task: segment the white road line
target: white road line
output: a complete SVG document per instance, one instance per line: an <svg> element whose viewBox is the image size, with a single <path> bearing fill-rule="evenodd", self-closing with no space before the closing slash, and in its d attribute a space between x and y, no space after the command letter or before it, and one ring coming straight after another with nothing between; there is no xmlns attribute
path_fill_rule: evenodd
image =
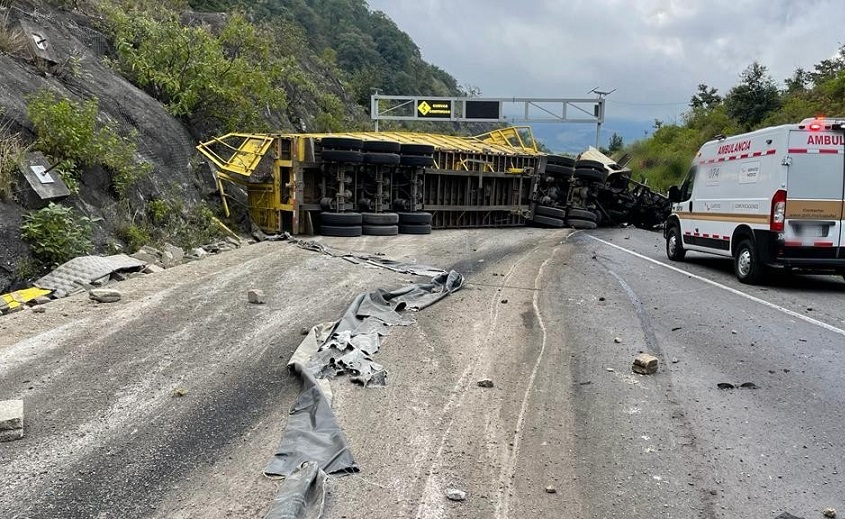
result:
<svg viewBox="0 0 845 519"><path fill-rule="evenodd" d="M767 307L778 311L790 316L820 327L837 334L845 336L845 331L834 326L767 301L714 281L648 257L628 249L619 246L591 235L584 234L590 238L603 244L649 262L655 264L713 286Z"/></svg>

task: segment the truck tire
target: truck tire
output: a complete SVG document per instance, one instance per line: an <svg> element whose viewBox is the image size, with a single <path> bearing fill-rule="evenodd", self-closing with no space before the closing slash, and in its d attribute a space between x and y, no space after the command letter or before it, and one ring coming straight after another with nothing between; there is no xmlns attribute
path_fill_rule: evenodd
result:
<svg viewBox="0 0 845 519"><path fill-rule="evenodd" d="M340 213L322 212L320 221L322 225L329 226L360 226L363 222L361 213L353 212Z"/></svg>
<svg viewBox="0 0 845 519"><path fill-rule="evenodd" d="M363 161L364 163L380 165L395 165L400 163L400 155L393 153L382 153L368 152L363 154Z"/></svg>
<svg viewBox="0 0 845 519"><path fill-rule="evenodd" d="M323 150L321 154L323 162L348 163L361 163L363 160L363 155L360 151L346 150L330 150Z"/></svg>
<svg viewBox="0 0 845 519"><path fill-rule="evenodd" d="M366 152L387 153L398 154L401 148L400 143L393 141L363 141L362 149Z"/></svg>
<svg viewBox="0 0 845 519"><path fill-rule="evenodd" d="M573 168L555 164L547 164L545 168L546 173L558 176L570 177L573 172Z"/></svg>
<svg viewBox="0 0 845 519"><path fill-rule="evenodd" d="M547 158L547 164L552 165L556 165L570 168L574 168L576 162L574 158L565 156L555 155L549 155Z"/></svg>
<svg viewBox="0 0 845 519"><path fill-rule="evenodd" d="M604 170L600 171L595 169L582 168L578 168L574 170L574 178L589 182L604 182L606 178L607 174Z"/></svg>
<svg viewBox="0 0 845 519"><path fill-rule="evenodd" d="M432 217L431 213L423 212L416 212L412 213L406 212L399 212L399 223L402 225L431 225Z"/></svg>
<svg viewBox="0 0 845 519"><path fill-rule="evenodd" d="M364 235L381 236L393 236L399 234L399 230L398 226L394 225L363 225L362 230Z"/></svg>
<svg viewBox="0 0 845 519"><path fill-rule="evenodd" d="M400 164L404 166L417 167L431 167L434 165L434 161L433 157L429 156L406 155L402 155L400 160Z"/></svg>
<svg viewBox="0 0 845 519"><path fill-rule="evenodd" d="M365 225L396 225L399 221L399 215L396 213L362 213L362 223Z"/></svg>
<svg viewBox="0 0 845 519"><path fill-rule="evenodd" d="M362 139L338 137L323 137L320 142L321 145L324 150L361 150L363 143Z"/></svg>
<svg viewBox="0 0 845 519"><path fill-rule="evenodd" d="M599 226L593 221L585 220L574 218L568 218L566 221L566 225L574 229L585 230L590 230L595 229Z"/></svg>
<svg viewBox="0 0 845 519"><path fill-rule="evenodd" d="M537 206L534 211L535 215L539 215L546 216L563 220L566 218L567 214L566 210L560 208L545 206Z"/></svg>
<svg viewBox="0 0 845 519"><path fill-rule="evenodd" d="M362 235L362 226L340 226L320 225L320 234L324 236L347 237L357 237Z"/></svg>
<svg viewBox="0 0 845 519"><path fill-rule="evenodd" d="M597 221L597 217L594 212L581 209L572 208L568 212L568 217L573 219L577 219L595 222Z"/></svg>
<svg viewBox="0 0 845 519"><path fill-rule="evenodd" d="M400 234L417 234L415 235L431 234L432 229L430 224L406 224L404 225L399 225L398 228Z"/></svg>
<svg viewBox="0 0 845 519"><path fill-rule="evenodd" d="M745 284L757 284L761 282L764 276L765 270L765 266L761 264L756 250L753 243L750 239L743 239L737 247L734 262L735 273L739 281Z"/></svg>
<svg viewBox="0 0 845 519"><path fill-rule="evenodd" d="M406 144L401 144L400 151L401 155L416 156L429 156L433 155L435 151L435 147L433 145L421 144L413 144L410 143Z"/></svg>
<svg viewBox="0 0 845 519"><path fill-rule="evenodd" d="M561 219L552 217L536 215L533 219L533 222L536 224L551 227L555 227L560 228L564 227L564 221Z"/></svg>
<svg viewBox="0 0 845 519"><path fill-rule="evenodd" d="M683 261L687 252L683 247L683 241L680 229L677 225L673 225L668 231L666 238L666 253L668 258L673 261Z"/></svg>

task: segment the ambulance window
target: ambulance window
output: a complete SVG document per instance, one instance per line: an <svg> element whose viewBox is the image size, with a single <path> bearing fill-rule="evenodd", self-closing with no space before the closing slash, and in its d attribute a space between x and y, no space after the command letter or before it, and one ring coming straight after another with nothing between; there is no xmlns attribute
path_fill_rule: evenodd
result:
<svg viewBox="0 0 845 519"><path fill-rule="evenodd" d="M691 196L694 183L697 172L697 166L693 165L689 171L681 187L681 200L688 200Z"/></svg>

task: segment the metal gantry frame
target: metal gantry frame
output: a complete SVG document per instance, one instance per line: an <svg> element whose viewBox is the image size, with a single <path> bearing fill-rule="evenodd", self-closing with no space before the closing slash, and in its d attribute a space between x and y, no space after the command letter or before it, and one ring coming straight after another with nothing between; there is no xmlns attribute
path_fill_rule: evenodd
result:
<svg viewBox="0 0 845 519"><path fill-rule="evenodd" d="M596 98L522 98L406 96L373 94L371 98L371 117L375 125L375 131L379 131L379 120L409 121L474 122L525 123L584 123L597 124L597 132L604 121L605 98L603 94ZM520 107L521 116L510 117L505 114L514 110L504 110L507 105Z"/></svg>

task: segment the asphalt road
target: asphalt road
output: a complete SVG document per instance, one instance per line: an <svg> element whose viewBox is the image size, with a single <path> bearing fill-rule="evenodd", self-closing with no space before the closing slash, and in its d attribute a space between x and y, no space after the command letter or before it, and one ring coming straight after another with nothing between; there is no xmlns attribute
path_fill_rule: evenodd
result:
<svg viewBox="0 0 845 519"><path fill-rule="evenodd" d="M449 517L676 518L774 518L783 511L810 519L829 506L845 512L845 404L842 390L845 341L845 281L832 276L792 276L760 288L736 283L729 261L689 253L687 262L667 266L661 234L632 229L610 229L574 234L565 229L445 230L426 236L319 239L333 246L459 270L468 278L464 290L415 315L415 325L395 328L375 358L390 371L387 388L365 390L342 379L333 381L335 411L362 470L359 475L330 478L325 518ZM117 285L125 296L119 304L99 305L77 296L49 304L45 314L22 313L0 318L0 397L25 399L27 438L0 446L0 510L8 517L262 517L279 484L260 475L274 450L298 386L283 366L300 339L300 328L337 318L355 294L375 287L396 288L412 278L323 256L282 243L263 243ZM632 374L631 361L640 350L655 354L661 362L657 375ZM266 306L248 305L245 291L261 287L269 297ZM467 492L465 502L450 502L443 494L450 487ZM722 383L754 383L757 389L718 389ZM481 378L492 379L494 388L478 387Z"/></svg>

